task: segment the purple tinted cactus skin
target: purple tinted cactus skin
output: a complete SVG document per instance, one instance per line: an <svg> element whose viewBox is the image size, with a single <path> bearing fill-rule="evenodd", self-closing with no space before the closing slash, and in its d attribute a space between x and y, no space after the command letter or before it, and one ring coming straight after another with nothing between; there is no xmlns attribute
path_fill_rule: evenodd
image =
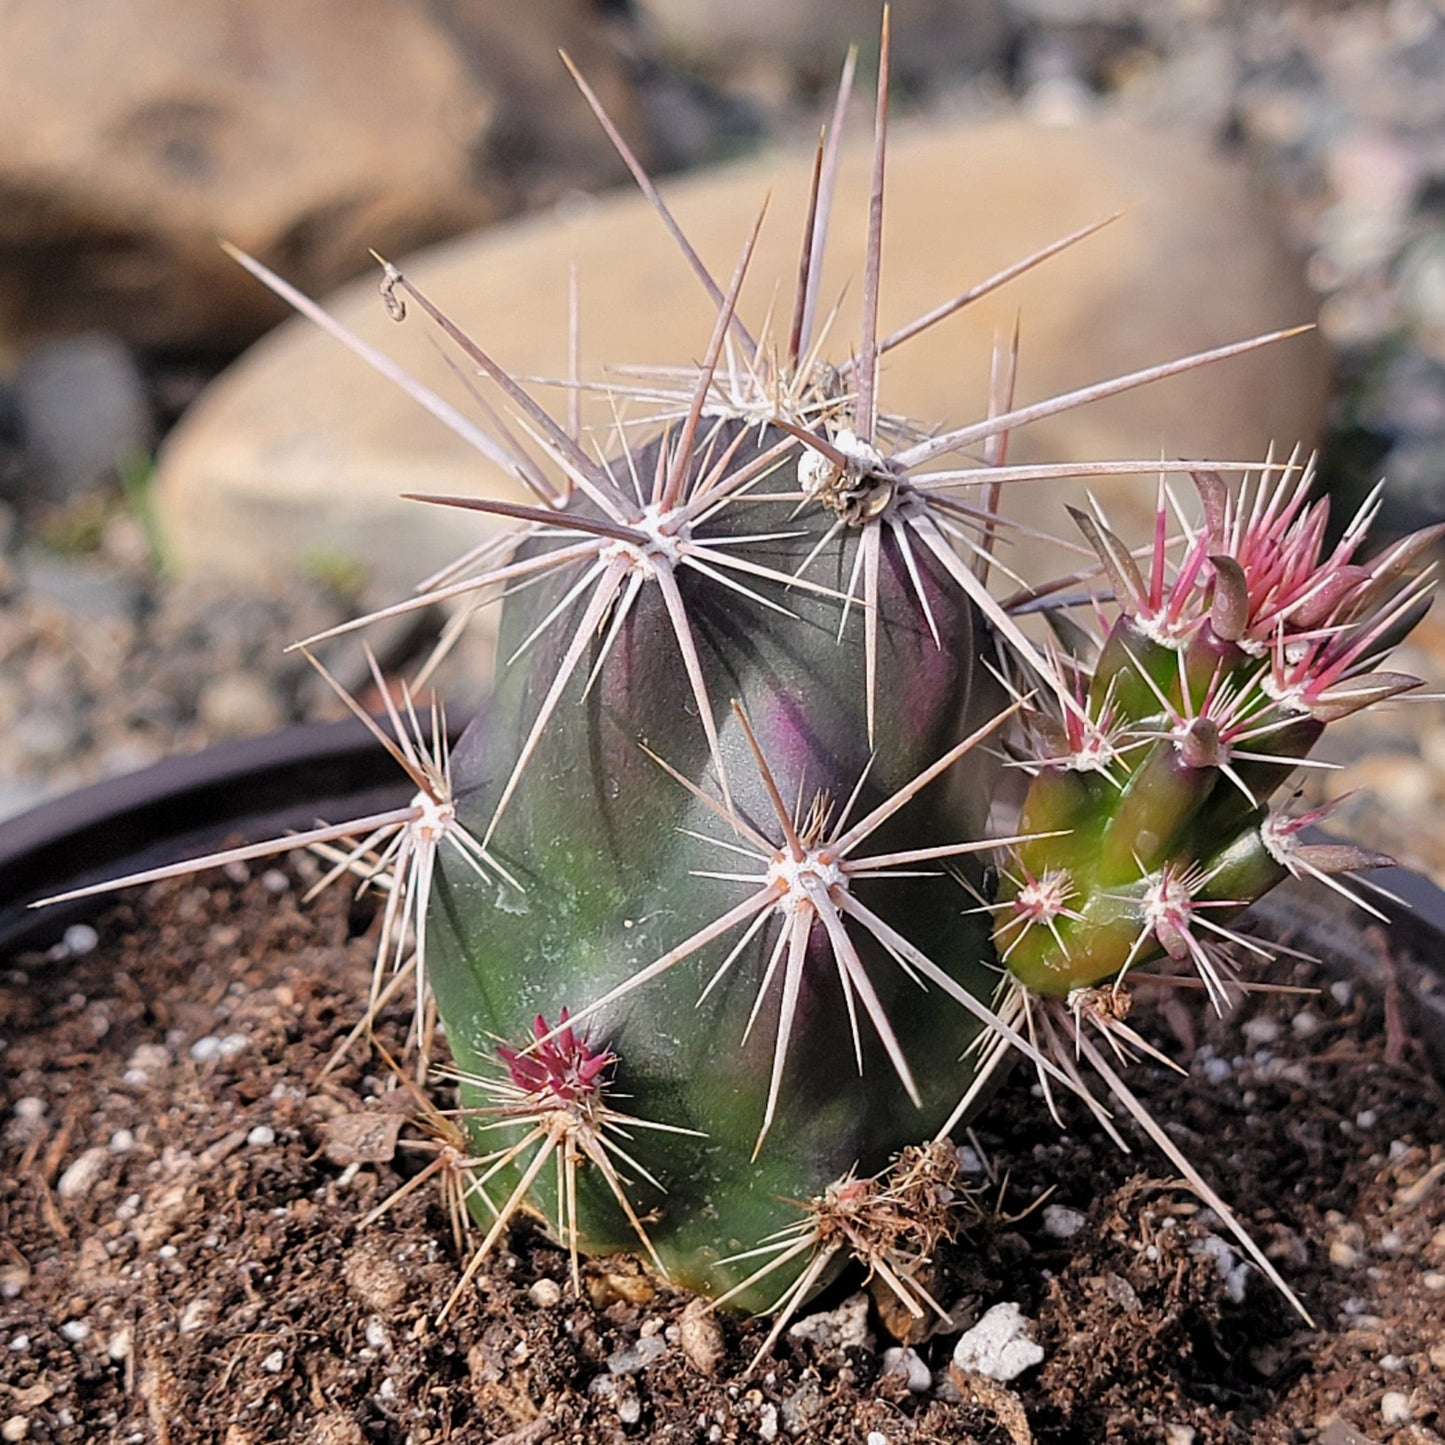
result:
<svg viewBox="0 0 1445 1445"><path fill-rule="evenodd" d="M483 1070L497 1038L523 1041L534 1014L577 1013L748 897L748 885L704 874L739 871L738 838L650 755L719 797L721 788L684 668L667 638L660 601L645 586L590 691L591 656L578 671L488 844L524 891L504 897L467 870L441 868L429 921L428 966L454 1054L465 1071ZM860 1077L845 999L824 928L812 928L776 1115L759 1148L772 1071L781 973L770 981L754 1025L748 1022L784 917L771 915L721 982L700 1000L710 977L742 937L741 927L585 1022L589 1039L617 1058L613 1087L628 1113L702 1132L707 1137L635 1136L628 1149L666 1193L640 1182L633 1201L672 1277L717 1295L746 1277L754 1266L720 1264L794 1219L797 1206L855 1167L872 1170L940 1125L973 1076L960 1057L978 1025L955 1003L915 983L862 928L848 931L904 1049L921 1097L912 1102L864 1016ZM862 620L855 610L839 639L840 598L773 589L792 618L703 578L686 581L687 603L711 697L738 701L789 805L824 791L839 814L866 773L849 818L860 818L1000 710L1000 691L979 659L987 639L969 602L925 559L918 572L944 644L933 641L909 572L890 543L881 572L878 679L888 718L870 747L866 725ZM576 601L522 659L501 672L493 705L452 754L460 816L484 833L582 605ZM927 867L927 876L860 878L851 891L969 991L984 998L993 988L985 926L963 915L968 897L945 871ZM964 842L982 835L998 764L976 749L869 837L869 854ZM793 504L753 501L715 514L709 535L795 534L745 545L749 557L792 572L819 544L822 520L792 517ZM740 719L719 709L716 733L738 817L773 838L772 807ZM635 1248L636 1240L606 1189L582 1176L577 1217L584 1250ZM564 598L576 579L566 572L505 601L500 634L504 656ZM857 540L844 530L814 559L809 575L844 590ZM738 1297L740 1307L764 1308L782 1287L775 1278ZM557 1227L557 1199L540 1177L532 1201ZM775 491L795 489L794 462L769 483ZM767 433L744 446L765 448L776 439Z"/></svg>

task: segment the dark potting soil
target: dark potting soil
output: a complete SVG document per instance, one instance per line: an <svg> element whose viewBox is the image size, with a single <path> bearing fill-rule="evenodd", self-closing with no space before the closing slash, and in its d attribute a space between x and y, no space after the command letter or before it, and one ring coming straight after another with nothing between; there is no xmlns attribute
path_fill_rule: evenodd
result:
<svg viewBox="0 0 1445 1445"><path fill-rule="evenodd" d="M1227 1245L1228 1235L1144 1142L1126 1157L1075 1107L1057 1128L1019 1069L976 1127L964 1156L985 1215L942 1254L931 1288L957 1325L915 1345L933 1383L884 1370L897 1309L860 1299L852 1276L808 1309L838 1312L743 1377L767 1322L710 1315L627 1260L587 1264L582 1299L572 1295L565 1253L524 1226L485 1266L457 1309L435 1324L462 1268L434 1178L368 1225L363 1217L434 1157L415 1122L416 1098L364 1044L324 1078L323 1063L359 1016L369 984L376 918L335 890L303 908L299 898L314 863L158 885L117 905L64 961L14 960L0 978L4 1107L0 1151L0 1439L81 1442L201 1442L643 1441L1024 1442L1412 1442L1438 1442L1445 1431L1445 1096L1400 1014L1352 985L1322 981L1309 963L1276 964L1270 974L1319 992L1253 995L1226 1021L1212 1018L1200 993L1176 990L1130 1019L1189 1067L1187 1077L1136 1064L1129 1079L1246 1222L1318 1321L1311 1331ZM1018 1304L1045 1359L1006 1385L948 1369L958 1331L1000 1300ZM378 1033L399 1052L407 1010L400 1004Z"/></svg>

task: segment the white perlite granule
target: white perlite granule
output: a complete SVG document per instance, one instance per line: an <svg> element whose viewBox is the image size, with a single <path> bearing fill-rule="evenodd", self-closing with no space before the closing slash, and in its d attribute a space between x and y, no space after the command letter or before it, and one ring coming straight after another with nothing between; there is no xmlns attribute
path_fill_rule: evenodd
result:
<svg viewBox="0 0 1445 1445"><path fill-rule="evenodd" d="M961 1336L954 1351L953 1362L963 1371L982 1375L999 1382L1011 1381L1028 1369L1041 1363L1044 1358L1044 1350L1028 1336L1031 1323L1023 1314L1017 1302L1005 1302L992 1306L975 1325Z"/></svg>

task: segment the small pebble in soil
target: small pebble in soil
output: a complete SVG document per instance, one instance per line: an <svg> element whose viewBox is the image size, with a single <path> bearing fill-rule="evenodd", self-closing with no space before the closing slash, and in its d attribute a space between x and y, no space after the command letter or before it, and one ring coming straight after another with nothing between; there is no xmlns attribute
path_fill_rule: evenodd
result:
<svg viewBox="0 0 1445 1445"><path fill-rule="evenodd" d="M904 1379L910 1393L923 1394L928 1392L933 1384L931 1370L913 1348L892 1347L884 1351L882 1358L882 1375L887 1376L896 1375Z"/></svg>
<svg viewBox="0 0 1445 1445"><path fill-rule="evenodd" d="M0 1428L0 1438L7 1442L16 1442L25 1440L29 1433L29 1418L24 1416L16 1415L7 1418Z"/></svg>
<svg viewBox="0 0 1445 1445"><path fill-rule="evenodd" d="M99 934L95 928L87 924L75 924L66 928L62 936L62 943L68 956L79 957L88 954L98 946Z"/></svg>
<svg viewBox="0 0 1445 1445"><path fill-rule="evenodd" d="M60 1327L60 1334L67 1342L75 1344L81 1343L90 1337L91 1326L83 1320L67 1320Z"/></svg>
<svg viewBox="0 0 1445 1445"><path fill-rule="evenodd" d="M538 1280L529 1288L528 1295L532 1303L539 1308L551 1309L557 1306L563 1298L562 1288L555 1282L547 1277Z"/></svg>
<svg viewBox="0 0 1445 1445"><path fill-rule="evenodd" d="M276 1137L274 1129L267 1125L256 1125L246 1135L246 1144L255 1147L272 1147L276 1141Z"/></svg>
<svg viewBox="0 0 1445 1445"><path fill-rule="evenodd" d="M1057 1239L1068 1239L1073 1237L1083 1229L1087 1222L1087 1216L1081 1212L1061 1205L1048 1205L1043 1212L1043 1229L1045 1234Z"/></svg>
<svg viewBox="0 0 1445 1445"><path fill-rule="evenodd" d="M107 1164L108 1149L97 1146L83 1151L63 1172L56 1184L56 1193L63 1202L71 1202L84 1198L104 1172Z"/></svg>
<svg viewBox="0 0 1445 1445"><path fill-rule="evenodd" d="M1331 1264L1338 1268L1345 1269L1353 1269L1358 1267L1361 1262L1361 1256L1359 1251L1347 1241L1338 1238L1330 1244L1329 1251L1329 1257Z"/></svg>
<svg viewBox="0 0 1445 1445"><path fill-rule="evenodd" d="M706 1301L699 1299L691 1302L684 1312L678 1327L678 1338L683 1354L692 1366L704 1375L710 1376L715 1373L725 1354L725 1343L721 1327Z"/></svg>
<svg viewBox="0 0 1445 1445"><path fill-rule="evenodd" d="M776 1438L779 1428L777 1407L769 1402L763 1406L759 1413L758 1433L763 1440L770 1441Z"/></svg>
<svg viewBox="0 0 1445 1445"><path fill-rule="evenodd" d="M1221 1057L1213 1056L1201 1060L1200 1065L1203 1075L1210 1083L1221 1084L1230 1078L1233 1072L1233 1065L1229 1060Z"/></svg>
<svg viewBox="0 0 1445 1445"><path fill-rule="evenodd" d="M132 1086L142 1086L149 1082L150 1073L167 1070L171 1062L171 1054L165 1046L155 1043L143 1043L135 1048L128 1057L126 1065L125 1082Z"/></svg>
<svg viewBox="0 0 1445 1445"><path fill-rule="evenodd" d="M869 1305L867 1295L860 1290L831 1311L820 1312L800 1320L791 1326L788 1332L790 1338L811 1343L821 1350L839 1350L856 1347L867 1348L870 1340L867 1324Z"/></svg>
<svg viewBox="0 0 1445 1445"><path fill-rule="evenodd" d="M249 1041L245 1034L235 1033L222 1037L208 1034L196 1040L190 1047L190 1057L198 1063L205 1063L217 1058L227 1058L235 1056L246 1048Z"/></svg>
<svg viewBox="0 0 1445 1445"><path fill-rule="evenodd" d="M1241 1258L1233 1245L1219 1236L1210 1234L1190 1246L1190 1253L1205 1255L1213 1260L1225 1287L1225 1293L1231 1302L1238 1304L1244 1301L1247 1283L1252 1266Z"/></svg>
<svg viewBox="0 0 1445 1445"><path fill-rule="evenodd" d="M1388 1391L1381 1397L1380 1410L1382 1421L1387 1425L1403 1424L1412 1418L1412 1410L1409 1397L1405 1393L1398 1391Z"/></svg>
<svg viewBox="0 0 1445 1445"><path fill-rule="evenodd" d="M1240 1029L1249 1042L1255 1046L1271 1043L1278 1039L1280 1032L1280 1026L1276 1020L1266 1017L1255 1017L1245 1021Z"/></svg>
<svg viewBox="0 0 1445 1445"><path fill-rule="evenodd" d="M975 1325L961 1336L955 1348L953 1361L963 1372L979 1374L1000 1382L1008 1382L1044 1360L1044 1350L1029 1337L1030 1322L1016 1302L1002 1302L991 1307Z"/></svg>
<svg viewBox="0 0 1445 1445"><path fill-rule="evenodd" d="M660 1334L636 1340L634 1345L614 1351L607 1359L608 1370L613 1375L631 1374L645 1369L663 1355L667 1348L665 1339Z"/></svg>

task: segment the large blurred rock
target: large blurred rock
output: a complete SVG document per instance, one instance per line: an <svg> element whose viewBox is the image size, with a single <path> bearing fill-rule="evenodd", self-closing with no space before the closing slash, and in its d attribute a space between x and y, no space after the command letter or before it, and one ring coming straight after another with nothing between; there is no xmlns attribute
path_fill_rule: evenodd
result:
<svg viewBox="0 0 1445 1445"><path fill-rule="evenodd" d="M1313 302L1241 171L1170 138L1102 124L1064 131L1014 122L898 132L889 162L881 309L889 329L1067 232L1125 206L1133 210L1103 232L886 357L881 396L885 409L943 425L977 419L986 406L991 345L1021 317L1020 404L1154 362L1312 318ZM322 334L295 320L268 337L215 384L172 436L158 469L162 517L180 561L191 572L234 572L262 581L320 550L345 553L372 568L372 598L396 595L483 533L483 519L396 500L401 491L517 494L514 486L401 394ZM532 217L428 252L405 265L408 274L504 365L525 376L565 375L568 264L580 263L583 370L614 364L679 364L702 354L714 321L711 305L644 201L624 193L556 215ZM1324 378L1320 347L1308 336L1036 424L1015 434L1010 459L1182 456L1261 457L1269 441L1313 443L1322 417ZM727 276L765 190L774 196L741 307L755 324L775 296L790 297L811 157L788 155L692 178L667 188L677 216L716 275ZM823 296L849 291L828 352L841 359L855 343L868 165L867 148L850 153L841 180ZM371 282L332 297L333 312L466 409L467 399L435 351L435 330L416 310L400 327L388 319ZM1016 488L1015 509L1037 526L1073 532L1058 503L1080 488ZM1149 478L1097 489L1106 497L1153 497ZM590 397L592 421L607 425L606 401Z"/></svg>
<svg viewBox="0 0 1445 1445"><path fill-rule="evenodd" d="M615 157L555 54L560 45L573 54L626 130L636 132L629 95L616 61L599 35L592 0L448 0L444 5L377 0L0 0L0 351L33 333L102 327L142 346L223 348L252 338L281 313L218 252L219 235L282 267L310 288L329 289L367 266L367 246L397 252L476 226L533 198L618 175Z"/></svg>

